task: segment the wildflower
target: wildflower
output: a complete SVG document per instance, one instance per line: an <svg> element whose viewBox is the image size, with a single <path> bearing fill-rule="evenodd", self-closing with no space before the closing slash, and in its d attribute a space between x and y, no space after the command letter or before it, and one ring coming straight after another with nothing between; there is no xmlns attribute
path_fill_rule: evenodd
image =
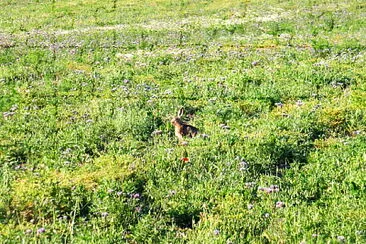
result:
<svg viewBox="0 0 366 244"><path fill-rule="evenodd" d="M109 215L108 212L102 212L101 215L104 219L105 218Z"/></svg>
<svg viewBox="0 0 366 244"><path fill-rule="evenodd" d="M248 204L247 206L248 210L250 210L254 208L254 205L252 204Z"/></svg>
<svg viewBox="0 0 366 244"><path fill-rule="evenodd" d="M170 190L168 196L168 197L172 196L176 194L176 191L174 190Z"/></svg>
<svg viewBox="0 0 366 244"><path fill-rule="evenodd" d="M15 112L18 108L18 105L15 104L14 106L13 104L9 111L11 112Z"/></svg>
<svg viewBox="0 0 366 244"><path fill-rule="evenodd" d="M3 116L5 119L9 117L11 117L16 113L14 112L3 112Z"/></svg>
<svg viewBox="0 0 366 244"><path fill-rule="evenodd" d="M269 188L273 190L275 192L279 192L279 186L277 185L271 185Z"/></svg>
<svg viewBox="0 0 366 244"><path fill-rule="evenodd" d="M265 213L264 216L265 218L269 218L270 216L270 214L269 213Z"/></svg>
<svg viewBox="0 0 366 244"><path fill-rule="evenodd" d="M254 61L250 64L253 66L257 66L259 63L259 61Z"/></svg>
<svg viewBox="0 0 366 244"><path fill-rule="evenodd" d="M312 234L312 238L313 236L314 238L320 236L317 234Z"/></svg>
<svg viewBox="0 0 366 244"><path fill-rule="evenodd" d="M37 234L41 234L45 232L46 231L44 227L41 228L40 227L37 231Z"/></svg>
<svg viewBox="0 0 366 244"><path fill-rule="evenodd" d="M152 132L151 135L154 136L161 135L162 134L162 130L156 130Z"/></svg>
<svg viewBox="0 0 366 244"><path fill-rule="evenodd" d="M214 98L212 98L208 100L210 103L214 103L217 99L215 96Z"/></svg>
<svg viewBox="0 0 366 244"><path fill-rule="evenodd" d="M128 79L124 79L123 82L126 84L130 82Z"/></svg>
<svg viewBox="0 0 366 244"><path fill-rule="evenodd" d="M340 242L344 242L346 240L344 236L337 236L337 240Z"/></svg>
<svg viewBox="0 0 366 244"><path fill-rule="evenodd" d="M62 154L69 154L73 151L72 150L71 148L66 148L65 151L62 152Z"/></svg>
<svg viewBox="0 0 366 244"><path fill-rule="evenodd" d="M131 198L135 199L139 199L140 198L140 194L138 193L134 193L136 194L131 194Z"/></svg>
<svg viewBox="0 0 366 244"><path fill-rule="evenodd" d="M25 234L31 234L33 231L31 229L27 229L25 232Z"/></svg>
<svg viewBox="0 0 366 244"><path fill-rule="evenodd" d="M292 35L287 33L281 33L279 36L280 38L285 39L291 39L292 37Z"/></svg>
<svg viewBox="0 0 366 244"><path fill-rule="evenodd" d="M108 192L110 194L114 192L114 190L112 189L108 189L107 193Z"/></svg>
<svg viewBox="0 0 366 244"><path fill-rule="evenodd" d="M182 157L181 160L186 163L191 161L190 160L188 157L187 157Z"/></svg>
<svg viewBox="0 0 366 244"><path fill-rule="evenodd" d="M118 197L119 196L120 196L124 193L121 191L119 191L116 193Z"/></svg>
<svg viewBox="0 0 366 244"><path fill-rule="evenodd" d="M305 104L300 100L299 99L296 103L296 105L300 107L301 106Z"/></svg>
<svg viewBox="0 0 366 244"><path fill-rule="evenodd" d="M257 183L253 182L246 182L245 185L246 188L251 188Z"/></svg>
<svg viewBox="0 0 366 244"><path fill-rule="evenodd" d="M210 137L206 134L201 134L201 137L205 139Z"/></svg>
<svg viewBox="0 0 366 244"><path fill-rule="evenodd" d="M215 235L219 235L220 234L220 230L216 229L213 231L214 236Z"/></svg>
<svg viewBox="0 0 366 244"><path fill-rule="evenodd" d="M272 193L277 192L279 191L279 187L276 185L272 185L269 187L258 187L258 190L261 191L262 191L269 194Z"/></svg>
<svg viewBox="0 0 366 244"><path fill-rule="evenodd" d="M361 134L361 131L359 130L354 131L352 133L353 135L357 135Z"/></svg>
<svg viewBox="0 0 366 244"><path fill-rule="evenodd" d="M239 163L240 167L239 170L242 171L249 169L248 168L248 163L246 161L242 161Z"/></svg>
<svg viewBox="0 0 366 244"><path fill-rule="evenodd" d="M115 56L120 59L125 59L129 61L130 60L133 58L133 54L128 54L116 53L116 55Z"/></svg>
<svg viewBox="0 0 366 244"><path fill-rule="evenodd" d="M275 103L275 106L282 108L284 105L284 104L280 102L276 102L278 103Z"/></svg>
<svg viewBox="0 0 366 244"><path fill-rule="evenodd" d="M140 213L142 210L143 209L139 206L135 208L135 211L138 213Z"/></svg>
<svg viewBox="0 0 366 244"><path fill-rule="evenodd" d="M276 202L276 206L275 204L276 208L281 208L285 207L285 203L280 201Z"/></svg>
<svg viewBox="0 0 366 244"><path fill-rule="evenodd" d="M274 189L268 188L263 188L263 191L269 194L274 192Z"/></svg>
<svg viewBox="0 0 366 244"><path fill-rule="evenodd" d="M226 130L230 129L230 127L224 124L223 124L218 125L223 129L227 129Z"/></svg>
<svg viewBox="0 0 366 244"><path fill-rule="evenodd" d="M168 89L168 91L167 89L164 93L165 95L169 95L172 94L172 91Z"/></svg>
<svg viewBox="0 0 366 244"><path fill-rule="evenodd" d="M322 106L320 104L316 104L313 108L312 111L314 111L320 108Z"/></svg>

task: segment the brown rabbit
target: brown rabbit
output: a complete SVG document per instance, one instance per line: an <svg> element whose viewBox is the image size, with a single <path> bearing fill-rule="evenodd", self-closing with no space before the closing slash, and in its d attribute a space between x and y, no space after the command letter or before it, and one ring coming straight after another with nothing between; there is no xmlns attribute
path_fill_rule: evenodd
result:
<svg viewBox="0 0 366 244"><path fill-rule="evenodd" d="M175 128L175 134L181 142L182 140L183 142L183 136L194 137L198 134L199 129L195 127L187 124L182 121L181 117L183 114L183 108L181 108L178 112L177 116L172 119L171 122Z"/></svg>

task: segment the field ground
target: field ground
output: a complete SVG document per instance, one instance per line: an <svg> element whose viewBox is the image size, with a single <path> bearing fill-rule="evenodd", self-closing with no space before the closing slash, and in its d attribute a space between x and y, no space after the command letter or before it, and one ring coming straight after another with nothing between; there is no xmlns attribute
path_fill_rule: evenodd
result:
<svg viewBox="0 0 366 244"><path fill-rule="evenodd" d="M366 243L366 59L366 3L357 0L259 1L190 0L122 1L71 0L51 1L5 0L0 3L0 243L9 243L232 243ZM186 121L200 129L202 135L188 140L187 146L179 145L169 120L184 106Z"/></svg>

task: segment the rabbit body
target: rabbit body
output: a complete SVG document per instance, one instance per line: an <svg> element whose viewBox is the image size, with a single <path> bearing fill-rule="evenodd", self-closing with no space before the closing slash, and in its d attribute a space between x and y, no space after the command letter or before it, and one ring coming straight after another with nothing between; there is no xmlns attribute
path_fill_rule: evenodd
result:
<svg viewBox="0 0 366 244"><path fill-rule="evenodd" d="M199 129L195 127L187 124L183 122L180 118L181 117L176 117L172 119L171 122L175 128L175 134L181 142L183 140L183 136L194 137L198 134Z"/></svg>

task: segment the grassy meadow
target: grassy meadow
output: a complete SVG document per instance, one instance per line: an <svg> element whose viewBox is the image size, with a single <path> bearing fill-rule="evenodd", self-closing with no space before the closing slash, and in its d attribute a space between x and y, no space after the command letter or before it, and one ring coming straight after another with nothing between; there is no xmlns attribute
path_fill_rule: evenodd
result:
<svg viewBox="0 0 366 244"><path fill-rule="evenodd" d="M308 243L366 243L366 2L358 0L309 0L301 1L285 0L148 0L1 0L0 5L0 243ZM180 145L170 121L182 106L185 111L184 120L200 129L200 136L186 139L188 145Z"/></svg>

